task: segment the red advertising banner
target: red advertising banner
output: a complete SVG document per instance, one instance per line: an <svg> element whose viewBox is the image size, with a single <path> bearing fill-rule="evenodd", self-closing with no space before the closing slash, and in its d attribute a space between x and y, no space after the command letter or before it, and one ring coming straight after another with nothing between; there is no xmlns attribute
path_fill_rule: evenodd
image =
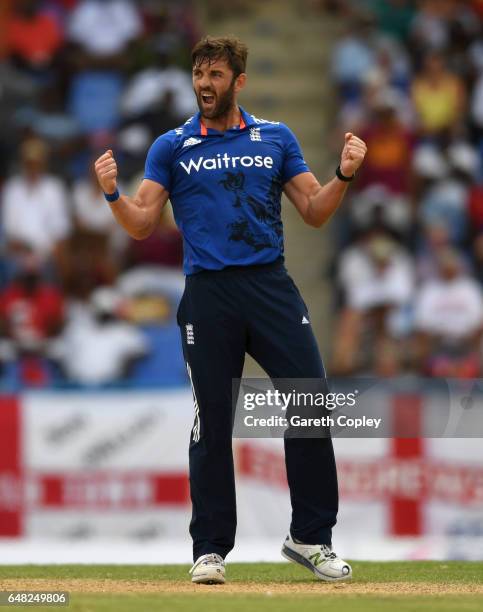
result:
<svg viewBox="0 0 483 612"><path fill-rule="evenodd" d="M0 396L0 536L12 537L22 535L22 509L23 489L22 466L21 429L21 413L18 399L10 396Z"/></svg>

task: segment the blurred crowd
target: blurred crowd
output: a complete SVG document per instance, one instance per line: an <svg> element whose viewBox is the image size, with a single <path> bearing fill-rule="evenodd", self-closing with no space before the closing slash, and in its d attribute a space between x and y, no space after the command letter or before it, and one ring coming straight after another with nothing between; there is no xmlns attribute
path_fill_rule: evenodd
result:
<svg viewBox="0 0 483 612"><path fill-rule="evenodd" d="M145 270L179 270L182 262L182 241L168 209L153 236L141 243L129 239L116 225L92 171L93 159L110 147L116 151L123 191L132 192L142 176L146 151L158 134L177 126L196 109L190 74L190 49L201 33L190 0L0 0L0 112L2 119L0 138L0 383L39 387L60 384L107 384L126 377L135 362L152 349L141 324L161 324L174 316L165 298L166 287ZM176 292L168 281L168 291Z"/></svg>
<svg viewBox="0 0 483 612"><path fill-rule="evenodd" d="M158 134L177 126L197 109L190 77L190 49L200 35L192 0L0 0L0 199L0 384L40 387L67 384L104 385L127 379L144 358L157 349L151 345L157 329L173 319L180 288L182 241L168 208L156 232L147 241L134 242L116 225L93 174L92 161L108 148L116 150L122 190L132 194L142 175L146 151ZM338 16L344 30L332 50L331 71L336 90L338 115L334 143L347 131L360 135L368 143L368 156L331 228L337 229L337 249L332 268L337 322L329 372L340 375L363 373L388 376L410 373L428 376L477 377L482 375L483 275L483 0L312 0L311 5ZM178 346L177 333L161 352L168 354L166 367L143 364L142 372L163 372L170 364L170 347ZM166 343L166 327L159 340Z"/></svg>
<svg viewBox="0 0 483 612"><path fill-rule="evenodd" d="M482 376L483 278L483 2L479 0L325 0L323 9L339 16L344 29L332 51L331 72L338 94L337 143L341 133L354 132L366 141L369 152L341 212L335 220L338 236L332 277L337 290L337 315L331 373L341 375L365 372L379 376L416 374L424 376L470 378Z"/></svg>

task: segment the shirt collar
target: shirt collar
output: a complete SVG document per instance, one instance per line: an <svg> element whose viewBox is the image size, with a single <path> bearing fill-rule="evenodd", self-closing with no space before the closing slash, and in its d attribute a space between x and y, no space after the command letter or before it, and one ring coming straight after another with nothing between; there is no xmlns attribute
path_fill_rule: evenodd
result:
<svg viewBox="0 0 483 612"><path fill-rule="evenodd" d="M202 122L201 113L199 112L190 119L186 125L185 134L186 132L192 135L196 135L207 136L207 129ZM239 108L241 115L241 119L239 128L230 128L230 130L235 129L240 129L240 130L253 125L256 123L251 115L246 112L240 105Z"/></svg>

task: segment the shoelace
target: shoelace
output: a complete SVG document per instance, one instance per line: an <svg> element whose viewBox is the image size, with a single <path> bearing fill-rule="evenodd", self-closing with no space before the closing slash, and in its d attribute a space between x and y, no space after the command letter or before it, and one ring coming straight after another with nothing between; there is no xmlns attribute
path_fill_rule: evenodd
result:
<svg viewBox="0 0 483 612"><path fill-rule="evenodd" d="M337 558L337 556L335 552L333 552L330 546L321 543L320 547L321 551L327 559L329 559L333 560ZM294 537L294 542L297 544L303 544L297 540Z"/></svg>
<svg viewBox="0 0 483 612"><path fill-rule="evenodd" d="M336 559L337 557L336 553L332 551L330 547L326 545L320 545L321 549L326 558L331 559Z"/></svg>
<svg viewBox="0 0 483 612"><path fill-rule="evenodd" d="M210 563L218 563L224 566L225 564L223 558L219 555L215 553L205 555L199 558L192 567L189 571L190 575L199 565L206 565Z"/></svg>

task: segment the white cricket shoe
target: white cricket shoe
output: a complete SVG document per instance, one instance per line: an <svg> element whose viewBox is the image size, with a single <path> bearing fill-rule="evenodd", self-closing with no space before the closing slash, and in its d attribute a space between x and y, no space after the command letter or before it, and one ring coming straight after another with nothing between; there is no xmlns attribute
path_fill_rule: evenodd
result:
<svg viewBox="0 0 483 612"><path fill-rule="evenodd" d="M283 545L281 553L287 560L297 563L305 567L314 573L316 577L321 580L330 582L346 580L352 578L352 570L349 564L337 556L328 545L310 545L294 541L292 537L288 535Z"/></svg>
<svg viewBox="0 0 483 612"><path fill-rule="evenodd" d="M211 553L200 556L189 571L192 576L192 582L200 584L225 584L225 563L222 557L215 553Z"/></svg>

